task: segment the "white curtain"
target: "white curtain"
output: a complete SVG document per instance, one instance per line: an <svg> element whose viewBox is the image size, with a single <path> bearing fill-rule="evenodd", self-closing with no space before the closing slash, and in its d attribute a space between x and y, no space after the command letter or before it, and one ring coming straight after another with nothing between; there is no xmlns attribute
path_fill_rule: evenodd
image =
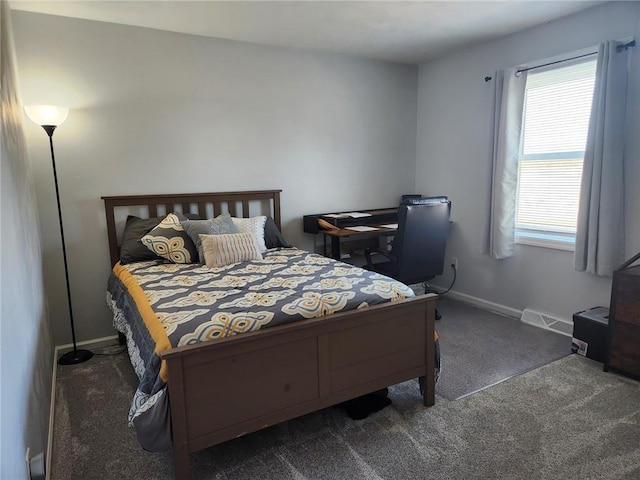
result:
<svg viewBox="0 0 640 480"><path fill-rule="evenodd" d="M610 41L600 44L597 62L596 81L583 168L575 248L574 268L579 271L586 271L597 275L610 276L615 268L621 263L624 255L624 153L626 104L628 73L628 63L626 51L616 52L617 42Z"/></svg>
<svg viewBox="0 0 640 480"><path fill-rule="evenodd" d="M519 149L522 127L524 98L526 83L526 71L516 77L516 69L511 68L498 72L495 79L495 89L493 168L489 226L489 230L484 251L489 254L492 258L501 259L513 256L515 240L515 218Z"/></svg>

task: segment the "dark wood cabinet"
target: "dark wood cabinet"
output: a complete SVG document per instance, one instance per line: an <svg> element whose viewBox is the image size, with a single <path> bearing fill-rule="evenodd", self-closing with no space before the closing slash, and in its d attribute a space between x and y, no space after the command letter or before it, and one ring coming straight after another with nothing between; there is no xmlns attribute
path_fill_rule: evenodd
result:
<svg viewBox="0 0 640 480"><path fill-rule="evenodd" d="M640 266L629 266L640 257L639 253L615 271L613 277L608 334L609 340L609 350L605 366L605 371L610 368L640 379Z"/></svg>

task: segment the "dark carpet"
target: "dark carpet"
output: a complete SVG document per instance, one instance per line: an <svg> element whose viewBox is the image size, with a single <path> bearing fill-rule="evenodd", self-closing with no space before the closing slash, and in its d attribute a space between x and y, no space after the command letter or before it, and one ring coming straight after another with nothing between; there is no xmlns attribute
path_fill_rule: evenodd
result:
<svg viewBox="0 0 640 480"><path fill-rule="evenodd" d="M640 479L640 383L602 371L602 365L582 357L573 355L457 401L437 398L435 407L423 408L415 381L389 388L392 405L360 421L350 420L342 409L330 408L210 448L191 456L192 479L259 480L337 480L341 479L368 480L470 479L549 480L573 478L632 480ZM150 454L139 449L133 432L126 425L126 415L133 390L134 376L124 355L112 357L96 357L85 364L59 368L51 480L172 479L174 474L170 454Z"/></svg>
<svg viewBox="0 0 640 480"><path fill-rule="evenodd" d="M443 297L438 300L438 309L443 317L435 324L439 334L442 356L442 373L436 388L438 394L449 400L455 400L501 382L507 379L547 364L571 354L571 338L523 323L516 319L503 316Z"/></svg>
<svg viewBox="0 0 640 480"><path fill-rule="evenodd" d="M435 407L422 407L417 381L406 382L388 389L392 405L362 420L352 420L342 408L329 408L213 447L191 456L192 479L290 479L294 480L377 479L562 479L567 478L640 479L640 383L602 371L602 365L577 355L570 356L456 401L449 401L437 394ZM110 356L97 356L82 365L58 366L51 480L97 479L173 479L171 454L153 454L141 451L126 418L137 379L125 354ZM466 307L440 300L443 319L436 324L444 341L446 330ZM451 376L450 346L443 342L444 372Z"/></svg>

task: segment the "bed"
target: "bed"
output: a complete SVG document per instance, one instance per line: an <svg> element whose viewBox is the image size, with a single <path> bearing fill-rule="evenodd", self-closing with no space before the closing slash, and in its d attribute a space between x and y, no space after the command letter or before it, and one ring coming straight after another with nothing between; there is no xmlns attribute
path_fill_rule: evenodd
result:
<svg viewBox="0 0 640 480"><path fill-rule="evenodd" d="M160 284L172 285L171 271L180 277L181 287L188 282L193 288L185 294L192 297L207 289L199 280L216 282L249 274L246 284L237 288L239 297L218 288L214 304L241 305L244 297L262 285L277 280L278 272L293 268L302 275L317 273L317 278L300 279L301 288L314 289L311 285L339 270L341 282L381 285L392 291L385 302L379 304L340 292L334 296L340 308L323 308L322 314L303 312L298 308L309 290L298 293L287 290L293 301L283 298L269 299L270 305L289 313L292 321L266 321L263 316L254 320L254 327L239 335L198 334L191 332L174 333L177 329L163 324L165 338L173 328L172 340L168 343L152 338L153 355L160 386L166 394L140 402L140 409L154 408L153 422L160 423L169 434L177 479L189 478L189 454L269 426L414 378L421 378L424 406L433 406L435 384L434 295L413 296L405 291L406 286L389 283L385 277L293 248L269 249L261 261L236 264L212 270L200 265L174 265L166 261L151 261L121 265L119 239L126 214L133 213L139 217L152 218L175 212L195 214L203 219L216 217L222 213L245 219L267 214L280 229L280 189L244 192L119 196L104 197L112 272L108 296L114 315L114 322L127 346L138 377L145 376L139 363L143 347L135 344L131 330L145 331L145 316L162 318L162 307L156 307L155 300L169 294L152 288ZM112 284L129 282L134 285L116 294ZM140 295L141 283L147 291Z"/></svg>

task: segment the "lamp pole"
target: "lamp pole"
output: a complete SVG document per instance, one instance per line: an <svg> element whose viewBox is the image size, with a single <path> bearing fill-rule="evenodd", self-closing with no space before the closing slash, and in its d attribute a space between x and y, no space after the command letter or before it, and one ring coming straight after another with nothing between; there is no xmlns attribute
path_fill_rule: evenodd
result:
<svg viewBox="0 0 640 480"><path fill-rule="evenodd" d="M58 360L59 365L71 365L84 362L93 357L92 351L79 349L77 347L69 278L65 239L56 166L53 142L53 134L57 126L61 124L66 118L68 110L62 107L46 106L36 106L34 107L26 107L25 109L29 118L42 127L49 137L50 149L52 164L58 214L64 265L69 314L73 345L73 350L62 355Z"/></svg>

